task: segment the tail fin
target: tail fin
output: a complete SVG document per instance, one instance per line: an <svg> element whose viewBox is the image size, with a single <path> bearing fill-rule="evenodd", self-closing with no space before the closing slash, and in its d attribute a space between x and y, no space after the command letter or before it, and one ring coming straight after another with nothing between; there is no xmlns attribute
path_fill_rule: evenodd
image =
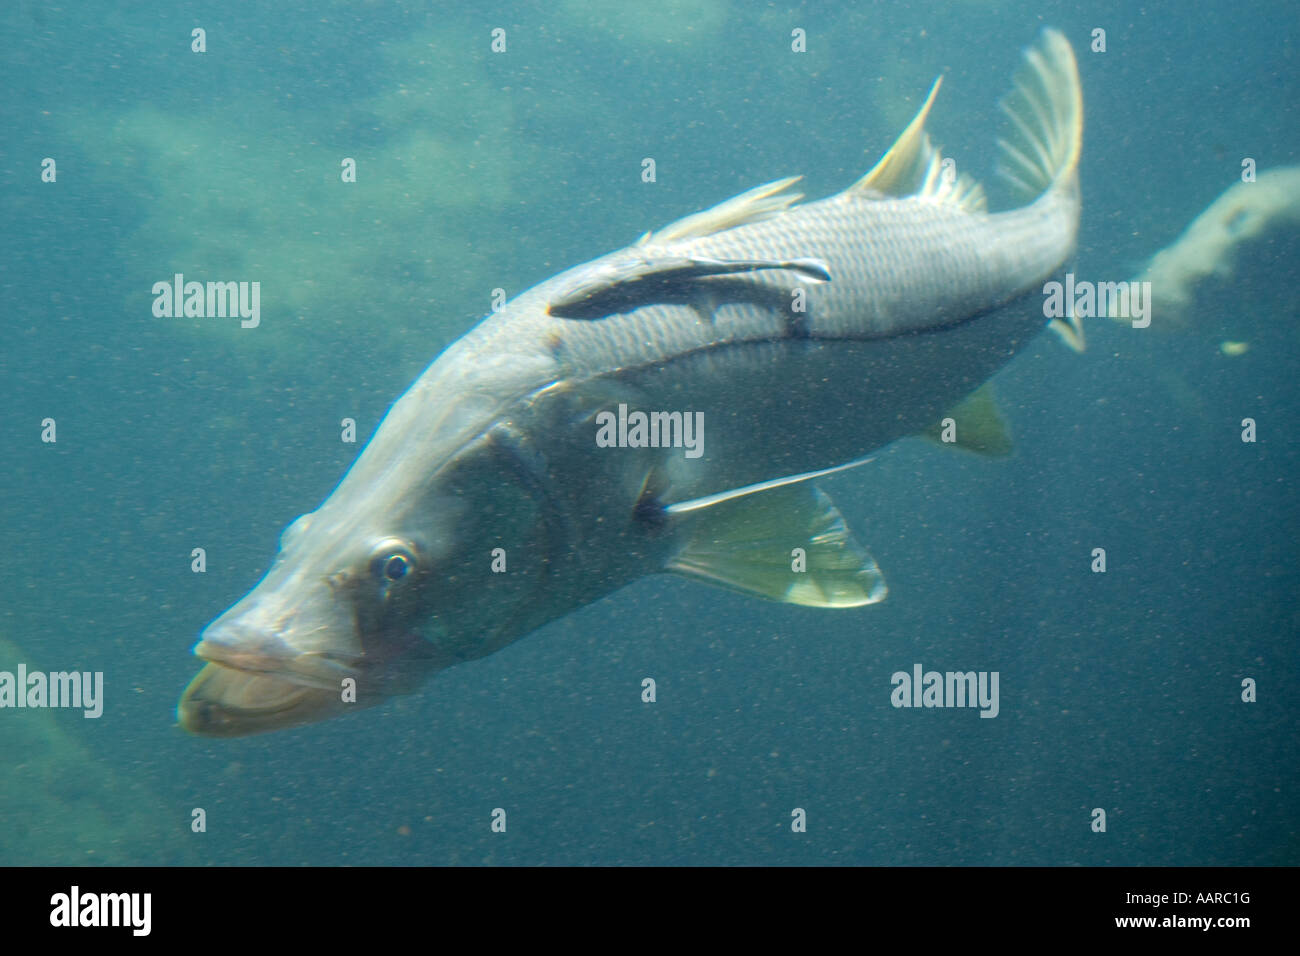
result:
<svg viewBox="0 0 1300 956"><path fill-rule="evenodd" d="M1054 188L1069 189L1077 186L1077 166L1082 143L1082 96L1076 61L1070 44L1060 32L1046 28L1036 46L1024 51L1025 62L1013 78L1014 90L999 104L1007 120L1003 137L997 141L1001 151L998 172L1029 201Z"/></svg>

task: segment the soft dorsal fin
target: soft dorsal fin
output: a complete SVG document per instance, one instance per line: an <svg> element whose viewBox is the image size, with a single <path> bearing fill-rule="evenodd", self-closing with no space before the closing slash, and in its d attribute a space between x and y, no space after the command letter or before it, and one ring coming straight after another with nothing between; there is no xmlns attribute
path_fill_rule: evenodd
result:
<svg viewBox="0 0 1300 956"><path fill-rule="evenodd" d="M850 191L877 193L890 196L902 196L910 194L914 189L923 169L921 158L927 144L925 133L925 123L942 81L940 77L935 80L927 97L917 114L873 168L851 187Z"/></svg>
<svg viewBox="0 0 1300 956"><path fill-rule="evenodd" d="M915 196L936 202L955 205L972 212L984 212L987 206L984 190L978 182L966 174L953 175L950 168L945 168L942 154L933 144L925 130L925 123L942 81L941 77L936 79L925 101L916 115L890 148L871 170L847 191L861 195L895 197Z"/></svg>
<svg viewBox="0 0 1300 956"><path fill-rule="evenodd" d="M803 177L796 176L782 179L753 188L711 208L680 219L656 231L645 234L636 244L645 245L710 235L742 225L767 219L784 211L803 198L802 194L789 192L789 188Z"/></svg>
<svg viewBox="0 0 1300 956"><path fill-rule="evenodd" d="M983 213L987 211L987 201L983 186L972 177L964 173L954 175L944 167L944 159L939 150L932 146L928 136L924 140L922 154L926 165L924 179L915 196L935 202L954 205L971 212Z"/></svg>

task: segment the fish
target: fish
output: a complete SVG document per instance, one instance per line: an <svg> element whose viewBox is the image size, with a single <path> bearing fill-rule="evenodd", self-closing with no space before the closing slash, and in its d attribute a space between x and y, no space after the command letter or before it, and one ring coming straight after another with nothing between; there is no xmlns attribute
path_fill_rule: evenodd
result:
<svg viewBox="0 0 1300 956"><path fill-rule="evenodd" d="M1234 183L1200 213L1173 243L1154 254L1142 271L1127 283L1131 286L1145 285L1155 296L1148 300L1148 308L1158 327L1178 329L1190 327L1200 287L1231 277L1241 264L1250 245L1300 228L1300 164L1261 171L1256 177ZM1107 317L1129 324L1132 319L1113 304ZM1241 352L1223 351L1224 355L1237 355Z"/></svg>
<svg viewBox="0 0 1300 956"><path fill-rule="evenodd" d="M1076 60L1065 36L1049 28L1027 49L1005 100L999 167L1021 204L991 212L982 186L934 147L925 125L942 78L936 80L914 119L866 175L836 196L804 203L792 177L768 183L642 236L632 245L561 273L517 295L444 350L389 410L365 448L324 503L285 528L274 563L252 590L204 629L193 652L205 663L178 701L178 724L193 734L227 738L310 724L416 691L433 673L486 656L648 574L669 573L762 599L828 609L862 608L886 598L884 574L817 480L864 465L876 451L905 436L933 434L937 422L996 454L1006 447L983 384L1046 327L1041 287L1074 253L1079 219L1083 105Z"/></svg>

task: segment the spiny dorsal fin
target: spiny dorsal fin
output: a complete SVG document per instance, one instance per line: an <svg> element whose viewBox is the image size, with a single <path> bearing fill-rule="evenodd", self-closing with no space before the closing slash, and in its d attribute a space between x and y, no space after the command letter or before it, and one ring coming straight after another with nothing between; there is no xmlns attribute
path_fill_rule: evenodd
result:
<svg viewBox="0 0 1300 956"><path fill-rule="evenodd" d="M796 176L786 178L756 187L708 209L680 219L654 232L645 234L636 244L643 245L707 236L742 225L767 219L783 212L803 198L802 194L785 191L803 177Z"/></svg>
<svg viewBox="0 0 1300 956"><path fill-rule="evenodd" d="M942 156L925 131L925 123L942 81L941 77L936 79L925 101L916 115L892 146L871 170L848 190L855 193L893 197L915 196L936 202L955 205L973 212L985 212L986 204L983 187L967 174L953 175L951 165L945 169Z"/></svg>

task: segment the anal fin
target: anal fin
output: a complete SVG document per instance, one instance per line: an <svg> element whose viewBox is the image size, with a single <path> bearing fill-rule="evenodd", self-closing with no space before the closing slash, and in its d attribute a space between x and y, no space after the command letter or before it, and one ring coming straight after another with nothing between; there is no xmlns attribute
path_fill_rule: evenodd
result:
<svg viewBox="0 0 1300 956"><path fill-rule="evenodd" d="M1009 430L997 404L992 383L987 383L966 397L941 420L920 433L922 437L946 447L954 446L974 453L990 457L1006 457L1014 449ZM951 418L951 426L945 423Z"/></svg>

